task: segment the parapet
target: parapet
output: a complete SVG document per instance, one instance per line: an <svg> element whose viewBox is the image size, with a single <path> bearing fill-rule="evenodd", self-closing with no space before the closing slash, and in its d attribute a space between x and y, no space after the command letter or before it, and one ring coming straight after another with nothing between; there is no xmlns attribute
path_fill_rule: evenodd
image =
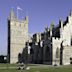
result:
<svg viewBox="0 0 72 72"><path fill-rule="evenodd" d="M52 40L55 41L60 41L61 39L56 37L52 37Z"/></svg>
<svg viewBox="0 0 72 72"><path fill-rule="evenodd" d="M14 13L13 9L12 9L8 18L8 21L10 21L10 24L13 26L25 27L27 25L28 27L28 16L27 16L23 19L21 20L16 17Z"/></svg>

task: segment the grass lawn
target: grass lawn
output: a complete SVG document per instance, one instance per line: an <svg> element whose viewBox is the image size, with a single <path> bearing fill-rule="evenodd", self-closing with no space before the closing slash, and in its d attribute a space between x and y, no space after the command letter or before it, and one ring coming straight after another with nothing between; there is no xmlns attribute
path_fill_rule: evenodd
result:
<svg viewBox="0 0 72 72"><path fill-rule="evenodd" d="M46 66L43 65L39 65L41 66L37 65L29 65L30 69L31 70L18 70L15 68L11 69L8 67L16 67L18 65L15 65L11 64L13 65L9 64L0 64L0 68L3 67L6 67L6 69L0 69L0 71L1 72L72 72L72 66L71 65L67 66L64 66L56 67L44 65Z"/></svg>

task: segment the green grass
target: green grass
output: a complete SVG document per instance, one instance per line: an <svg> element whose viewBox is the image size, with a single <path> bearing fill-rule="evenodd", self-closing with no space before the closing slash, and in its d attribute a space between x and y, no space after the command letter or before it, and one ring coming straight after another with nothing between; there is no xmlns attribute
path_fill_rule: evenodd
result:
<svg viewBox="0 0 72 72"><path fill-rule="evenodd" d="M0 62L0 67L4 67L11 66L17 66L17 64L1 64Z"/></svg>
<svg viewBox="0 0 72 72"><path fill-rule="evenodd" d="M14 69L9 69L9 67L17 67L17 64L0 64L0 67L7 67L6 69L0 69L0 72L72 72L72 66L70 65L69 66L60 66L60 67L50 67L46 65L46 66L43 67L43 65L41 65L39 66L39 65L29 65L30 68L30 70L17 70L17 68L14 68ZM8 67L7 67L8 66Z"/></svg>

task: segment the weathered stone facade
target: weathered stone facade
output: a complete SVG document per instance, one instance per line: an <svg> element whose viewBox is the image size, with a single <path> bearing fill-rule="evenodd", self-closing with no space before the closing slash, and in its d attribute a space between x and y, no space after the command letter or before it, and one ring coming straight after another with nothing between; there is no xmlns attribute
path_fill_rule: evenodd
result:
<svg viewBox="0 0 72 72"><path fill-rule="evenodd" d="M22 54L23 49L25 46L25 45L28 40L28 18L26 15L25 20L18 20L15 16L13 10L12 10L8 19L8 62L11 63L17 63L18 61L18 56L21 52Z"/></svg>
<svg viewBox="0 0 72 72"><path fill-rule="evenodd" d="M46 27L45 26L45 31L41 33L37 33L32 36L32 37L28 39L28 17L25 18L25 20L21 21L18 20L15 16L12 10L11 13L8 19L8 62L13 63L21 62L38 63L42 63L51 65L55 65L55 64L59 65L63 65L72 64L72 12L69 13L71 14L67 17L66 21L62 21L60 18L59 23L56 27L52 22L50 28Z"/></svg>
<svg viewBox="0 0 72 72"><path fill-rule="evenodd" d="M72 54L71 51L72 51L71 47L72 48L72 12L70 12L70 15L67 17L66 21L63 22L62 20L60 20L60 28L59 29L60 30L60 38L57 37L54 37L52 38L52 43L53 45L52 45L52 48L53 48L53 64L55 64L55 62L54 62L57 59L55 58L56 50L58 48L59 50L61 50L61 43L63 42L62 46L63 44L62 63L63 65L70 64L70 58L72 58ZM59 64L60 64L60 61L59 61ZM61 60L61 59L60 60Z"/></svg>
<svg viewBox="0 0 72 72"><path fill-rule="evenodd" d="M66 65L72 63L72 52L71 54L72 50L72 12L69 13L71 14L67 17L66 21L62 21L60 18L59 23L57 26L54 26L53 22L50 27L51 28L46 27L44 32L39 34L39 33L33 35L32 44L30 42L31 46L32 50L33 48L33 54L31 53L32 58L32 62L35 63L41 63L55 65L55 64L60 65Z"/></svg>

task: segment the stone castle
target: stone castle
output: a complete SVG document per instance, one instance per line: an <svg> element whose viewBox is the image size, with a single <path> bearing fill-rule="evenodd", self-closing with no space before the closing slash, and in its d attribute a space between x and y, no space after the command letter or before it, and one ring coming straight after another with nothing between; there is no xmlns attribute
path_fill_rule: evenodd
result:
<svg viewBox="0 0 72 72"><path fill-rule="evenodd" d="M53 65L55 64L59 65L63 65L72 64L72 13L71 11L69 16L67 16L66 21L62 21L62 19L59 20L59 24L56 26L55 27L53 23L52 22L50 28L46 27L45 26L45 31L41 33L38 33L34 34L30 39L28 36L28 17L26 17L24 21L20 21L17 19L16 18L14 15L13 11L11 11L10 17L8 19L8 62L12 63L25 62L27 61L29 63L37 63Z"/></svg>

